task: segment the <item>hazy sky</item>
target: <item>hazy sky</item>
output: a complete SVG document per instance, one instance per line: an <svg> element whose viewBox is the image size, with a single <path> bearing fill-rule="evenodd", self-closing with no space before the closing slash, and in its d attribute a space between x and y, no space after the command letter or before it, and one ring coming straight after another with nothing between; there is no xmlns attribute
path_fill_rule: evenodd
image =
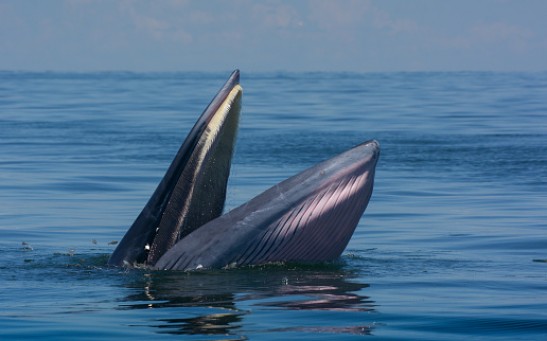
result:
<svg viewBox="0 0 547 341"><path fill-rule="evenodd" d="M154 71L213 71L237 68L247 71L372 71L458 70L547 71L547 0L335 0L252 1L248 0L215 1L165 0L152 1L128 0L0 0L0 70L56 70L79 71L110 70Z"/></svg>

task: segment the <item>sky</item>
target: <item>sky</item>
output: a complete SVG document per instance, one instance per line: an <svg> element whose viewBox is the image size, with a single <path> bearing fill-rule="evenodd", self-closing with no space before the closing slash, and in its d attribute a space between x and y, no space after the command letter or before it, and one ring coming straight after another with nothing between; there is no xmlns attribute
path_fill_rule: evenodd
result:
<svg viewBox="0 0 547 341"><path fill-rule="evenodd" d="M335 0L247 1L194 0L0 0L0 70L53 71L224 71L236 68L256 72L285 71L337 71L360 72L410 71L547 71L547 0Z"/></svg>

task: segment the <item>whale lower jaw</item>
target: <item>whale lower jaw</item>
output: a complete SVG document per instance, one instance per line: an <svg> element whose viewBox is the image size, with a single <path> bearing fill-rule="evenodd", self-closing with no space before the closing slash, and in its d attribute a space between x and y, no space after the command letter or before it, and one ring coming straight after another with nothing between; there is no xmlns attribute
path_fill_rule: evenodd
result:
<svg viewBox="0 0 547 341"><path fill-rule="evenodd" d="M333 260L339 257L347 245L357 225L367 206L372 194L376 164L379 157L379 144L375 141L368 141L341 154L306 170L276 185L239 207L224 215L209 222L181 240L156 263L155 269L190 270L209 268L219 268L282 262L320 262Z"/></svg>

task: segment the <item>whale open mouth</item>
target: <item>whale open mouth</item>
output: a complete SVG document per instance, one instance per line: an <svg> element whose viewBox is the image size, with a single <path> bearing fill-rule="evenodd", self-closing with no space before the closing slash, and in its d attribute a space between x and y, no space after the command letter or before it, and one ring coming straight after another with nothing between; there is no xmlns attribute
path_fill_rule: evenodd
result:
<svg viewBox="0 0 547 341"><path fill-rule="evenodd" d="M116 266L131 266L139 264L158 269L192 270L204 268L219 268L242 265L254 265L275 262L319 262L333 260L340 256L347 245L372 195L376 164L380 154L379 143L373 140L365 142L285 180L265 191L241 206L222 216L241 107L242 89L239 83L239 71L235 70L202 114L186 138L157 188L110 258L108 264Z"/></svg>

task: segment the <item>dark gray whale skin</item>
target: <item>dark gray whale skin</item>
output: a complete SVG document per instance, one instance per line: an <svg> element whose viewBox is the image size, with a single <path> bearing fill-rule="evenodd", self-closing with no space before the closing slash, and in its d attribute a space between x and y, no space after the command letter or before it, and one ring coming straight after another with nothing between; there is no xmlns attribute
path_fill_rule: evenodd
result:
<svg viewBox="0 0 547 341"><path fill-rule="evenodd" d="M239 71L236 69L202 114L186 138L157 188L107 262L112 266L142 266L162 270L192 270L263 264L277 262L320 262L333 260L339 257L347 245L372 195L375 171L380 152L379 143L373 140L365 142L314 166L276 185L237 208L221 216L226 196L226 188L236 136L241 106L242 89L239 85Z"/></svg>
<svg viewBox="0 0 547 341"><path fill-rule="evenodd" d="M318 164L272 187L248 202L197 229L182 239L159 259L153 268L168 270L193 270L205 268L221 268L279 262L320 262L333 260L339 257L347 245L368 203L372 193L376 165L380 154L379 144L373 140L363 143L333 158Z"/></svg>
<svg viewBox="0 0 547 341"><path fill-rule="evenodd" d="M118 245L108 262L111 266L154 265L159 258L180 239L207 222L221 215L226 197L226 188L237 131L241 105L242 90L239 84L239 71L235 70L199 118L181 146L163 178L150 199Z"/></svg>

